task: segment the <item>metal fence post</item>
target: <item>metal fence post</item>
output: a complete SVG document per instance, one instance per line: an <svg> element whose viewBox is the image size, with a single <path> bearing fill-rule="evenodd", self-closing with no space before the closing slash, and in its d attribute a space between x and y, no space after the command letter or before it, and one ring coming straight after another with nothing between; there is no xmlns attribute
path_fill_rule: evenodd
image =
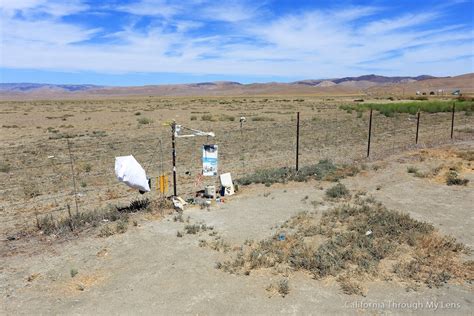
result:
<svg viewBox="0 0 474 316"><path fill-rule="evenodd" d="M419 131L420 115L420 111L418 110L417 114L417 118L416 133L416 138L415 142L417 145L419 136Z"/></svg>
<svg viewBox="0 0 474 316"><path fill-rule="evenodd" d="M171 125L172 133L172 153L173 173L173 190L174 196L177 196L177 186L176 167L176 143L175 139L176 127L176 122L173 121Z"/></svg>
<svg viewBox="0 0 474 316"><path fill-rule="evenodd" d="M67 143L70 161L71 172L72 176L74 192L75 204L76 209L76 213L79 213L78 203L77 196L77 191L76 184L74 167L74 163L71 151L71 147L70 142L68 137L67 139Z"/></svg>
<svg viewBox="0 0 474 316"><path fill-rule="evenodd" d="M300 112L297 112L297 123L296 140L296 171L300 170L299 169L299 140L300 122Z"/></svg>
<svg viewBox="0 0 474 316"><path fill-rule="evenodd" d="M455 109L455 103L453 103L452 109L452 113L451 128L451 134L450 136L452 140L453 138L454 125Z"/></svg>
<svg viewBox="0 0 474 316"><path fill-rule="evenodd" d="M368 139L367 153L367 157L371 156L370 155L371 138L372 122L372 107L370 110L369 124Z"/></svg>

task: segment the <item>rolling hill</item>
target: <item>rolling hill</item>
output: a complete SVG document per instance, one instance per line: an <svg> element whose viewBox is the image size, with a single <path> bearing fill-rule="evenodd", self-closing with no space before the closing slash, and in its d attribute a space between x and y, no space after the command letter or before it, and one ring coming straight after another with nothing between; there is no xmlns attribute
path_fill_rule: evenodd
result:
<svg viewBox="0 0 474 316"><path fill-rule="evenodd" d="M304 80L287 83L260 83L242 84L238 82L228 81L205 82L186 84L173 84L119 87L88 85L22 83L0 83L0 99L6 100L37 99L57 99L137 96L227 96L250 95L302 95L306 94L323 95L387 94L414 94L418 91L442 90L448 92L454 89L460 89L466 93L474 93L474 73L451 77L434 77L426 75L414 77L401 76L393 77L370 75L329 79L314 79Z"/></svg>

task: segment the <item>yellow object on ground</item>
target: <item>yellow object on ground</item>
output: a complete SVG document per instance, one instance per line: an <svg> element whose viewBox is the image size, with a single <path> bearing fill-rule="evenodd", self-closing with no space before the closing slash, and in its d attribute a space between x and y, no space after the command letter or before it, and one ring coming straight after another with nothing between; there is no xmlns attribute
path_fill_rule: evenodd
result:
<svg viewBox="0 0 474 316"><path fill-rule="evenodd" d="M168 176L166 175L161 175L159 178L159 188L160 192L164 194L165 193L168 191ZM158 178L157 181L158 183Z"/></svg>

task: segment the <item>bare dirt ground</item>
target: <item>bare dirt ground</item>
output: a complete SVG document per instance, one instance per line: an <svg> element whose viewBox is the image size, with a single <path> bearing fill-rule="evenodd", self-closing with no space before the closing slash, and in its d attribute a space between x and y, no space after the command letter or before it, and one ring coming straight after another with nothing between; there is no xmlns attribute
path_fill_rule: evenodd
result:
<svg viewBox="0 0 474 316"><path fill-rule="evenodd" d="M224 259L237 247L249 239L258 240L275 234L275 227L301 211L309 210L321 213L339 203L325 199L325 190L335 183L313 181L305 183L276 184L271 187L256 185L245 187L235 196L222 203L213 205L209 211L195 207L187 209L183 214L184 222L174 221L173 214L157 220L138 219L138 226L131 226L126 233L104 238L96 237L96 233L63 241L44 241L27 245L27 250L17 251L15 247L23 247L20 241L4 242L2 249L8 249L0 265L0 304L3 314L153 314L344 314L364 313L375 314L398 314L410 312L429 314L436 311L440 314L472 314L474 296L471 283L456 284L449 283L439 288L422 287L415 291L407 291L405 285L394 282L366 281L368 290L365 297L344 295L333 278L315 280L305 273L297 272L288 274L290 291L285 297L266 291L268 285L279 280L281 276L263 268L246 275L234 275L215 269L216 262ZM389 159L367 163L363 171L356 176L341 181L354 193L364 191L391 209L407 212L414 218L432 223L444 234L450 234L470 247L474 247L474 237L472 232L474 196L473 191L474 174L473 163L458 156L457 152L474 150L474 142L469 141L455 145L433 149L421 149L395 156ZM218 235L230 245L230 251L226 253L200 246L200 239L211 239L211 231L202 232L197 235L185 234L179 239L176 232L183 231L188 216L191 223L203 222L213 226ZM471 180L467 186L447 186L444 180L446 171L456 165L461 177ZM417 177L406 171L408 167L417 167L425 175ZM428 172L437 167L437 173Z"/></svg>

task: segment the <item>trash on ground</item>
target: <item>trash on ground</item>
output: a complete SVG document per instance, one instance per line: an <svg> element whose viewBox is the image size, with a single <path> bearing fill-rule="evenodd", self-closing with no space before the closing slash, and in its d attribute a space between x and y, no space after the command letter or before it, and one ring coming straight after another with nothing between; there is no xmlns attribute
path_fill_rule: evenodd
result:
<svg viewBox="0 0 474 316"><path fill-rule="evenodd" d="M210 186L206 186L205 189L204 196L210 198L214 198L216 197L216 193L215 186L214 186L208 185Z"/></svg>
<svg viewBox="0 0 474 316"><path fill-rule="evenodd" d="M180 210L183 211L185 206L188 204L186 201L185 201L180 197L172 197L172 201L174 205L175 208Z"/></svg>
<svg viewBox="0 0 474 316"><path fill-rule="evenodd" d="M231 173L225 173L220 175L220 180L222 188L221 193L222 196L232 195L235 193L234 188L234 186L232 180Z"/></svg>

